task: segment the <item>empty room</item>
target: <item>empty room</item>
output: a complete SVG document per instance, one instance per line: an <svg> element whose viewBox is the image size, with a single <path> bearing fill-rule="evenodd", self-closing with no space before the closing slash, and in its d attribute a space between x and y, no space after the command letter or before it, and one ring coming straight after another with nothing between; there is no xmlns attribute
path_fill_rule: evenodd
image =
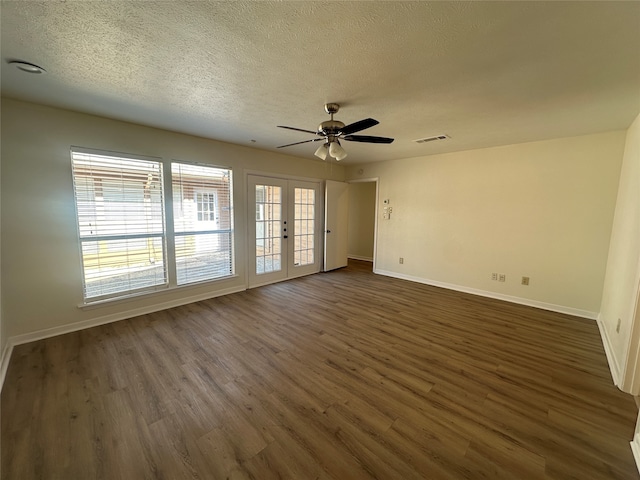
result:
<svg viewBox="0 0 640 480"><path fill-rule="evenodd" d="M1 42L0 165L0 478L9 480L170 479L337 479L640 479L640 2L170 1L0 1Z"/></svg>

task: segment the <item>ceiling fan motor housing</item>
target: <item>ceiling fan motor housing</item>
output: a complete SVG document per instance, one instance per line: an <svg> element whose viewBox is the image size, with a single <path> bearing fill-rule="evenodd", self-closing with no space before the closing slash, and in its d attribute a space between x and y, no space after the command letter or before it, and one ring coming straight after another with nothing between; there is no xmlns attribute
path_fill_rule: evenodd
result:
<svg viewBox="0 0 640 480"><path fill-rule="evenodd" d="M338 135L345 126L343 122L333 120L329 120L321 123L318 127L318 133L319 133L325 136L334 136Z"/></svg>
<svg viewBox="0 0 640 480"><path fill-rule="evenodd" d="M325 136L333 137L338 135L345 126L343 122L333 120L333 115L339 111L339 104L335 103L328 103L324 106L326 113L331 114L331 120L326 121L321 123L318 127L318 133ZM333 140L330 137L329 141Z"/></svg>

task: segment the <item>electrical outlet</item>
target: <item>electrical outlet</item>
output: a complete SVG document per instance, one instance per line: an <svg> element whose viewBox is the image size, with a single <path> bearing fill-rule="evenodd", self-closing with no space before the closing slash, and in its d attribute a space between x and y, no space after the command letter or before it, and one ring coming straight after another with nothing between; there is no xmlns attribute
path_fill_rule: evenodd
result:
<svg viewBox="0 0 640 480"><path fill-rule="evenodd" d="M505 282L506 280L506 275L504 274L499 274L499 282Z"/></svg>
<svg viewBox="0 0 640 480"><path fill-rule="evenodd" d="M493 273L491 274L491 278L493 281L497 281L498 279L498 275L497 273Z"/></svg>
<svg viewBox="0 0 640 480"><path fill-rule="evenodd" d="M618 320L616 328L616 332L619 333L620 331L621 324L621 320L619 317Z"/></svg>
<svg viewBox="0 0 640 480"><path fill-rule="evenodd" d="M522 279L521 284L524 285L529 285L530 278L526 276L523 276Z"/></svg>
<svg viewBox="0 0 640 480"><path fill-rule="evenodd" d="M399 259L399 264L403 264L404 263L404 259L405 258L401 257Z"/></svg>

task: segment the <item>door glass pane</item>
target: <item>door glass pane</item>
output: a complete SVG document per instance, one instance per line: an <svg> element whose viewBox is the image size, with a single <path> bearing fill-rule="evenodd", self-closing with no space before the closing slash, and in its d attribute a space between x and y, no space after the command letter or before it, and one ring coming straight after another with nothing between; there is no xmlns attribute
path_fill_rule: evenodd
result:
<svg viewBox="0 0 640 480"><path fill-rule="evenodd" d="M256 274L262 274L274 272L282 270L281 238L282 230L281 220L282 202L282 187L265 185L256 185Z"/></svg>
<svg viewBox="0 0 640 480"><path fill-rule="evenodd" d="M309 265L314 263L314 230L315 220L314 216L315 194L315 189L295 188L295 206L294 210L295 214L294 223L294 266L300 266Z"/></svg>

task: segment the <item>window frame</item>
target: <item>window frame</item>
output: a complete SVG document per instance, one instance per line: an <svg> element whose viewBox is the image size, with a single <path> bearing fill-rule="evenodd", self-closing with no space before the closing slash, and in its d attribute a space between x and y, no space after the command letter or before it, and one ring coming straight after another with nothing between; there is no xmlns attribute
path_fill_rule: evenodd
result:
<svg viewBox="0 0 640 480"><path fill-rule="evenodd" d="M72 191L74 214L77 234L82 292L81 308L125 300L131 297L138 297L151 295L164 291L191 287L228 280L237 276L235 239L234 173L232 167L206 163L179 160L76 146L70 146ZM82 235L81 218L79 211L79 203L76 187L77 178L74 162L74 154L93 155L138 161L153 162L158 165L161 179L160 189L162 220L162 234L131 234L122 236L129 239L144 238L161 238L164 280L161 284L125 290L103 295L87 296L87 269L82 247L92 240ZM226 229L230 236L227 252L230 257L230 274L187 283L178 284L176 249L175 239L184 232L176 233L174 216L173 181L173 164L181 164L226 170L229 175L228 187L229 203L229 229ZM216 191L214 200L217 209L222 208ZM97 197L94 190L92 201L95 203ZM194 191L194 202L197 202Z"/></svg>
<svg viewBox="0 0 640 480"><path fill-rule="evenodd" d="M236 276L235 239L235 230L234 205L233 194L234 190L233 186L234 178L233 169L230 167L192 162L173 159L170 163L170 176L167 176L167 181L171 188L171 213L172 225L171 229L172 241L173 264L171 266L175 275L173 279L177 288L184 287L227 279ZM182 165L227 171L229 176L228 184L229 210L229 228L205 229L195 229L188 231L177 231L176 227L175 210L176 200L174 197L174 185L173 181L174 169L174 165ZM217 233L225 233L229 235L230 274L223 276L191 281L187 282L179 283L179 279L176 240L179 237L204 235ZM220 201L219 193L214 187L206 186L207 187L194 188L193 195L196 213L196 219L199 212L198 198L198 194L214 195L215 199L215 204L218 209L223 210ZM219 221L215 219L213 220L202 220L202 222Z"/></svg>
<svg viewBox="0 0 640 480"><path fill-rule="evenodd" d="M203 221L207 222L216 220L215 213L218 208L218 196L216 191L199 190L201 191L194 191L195 201L196 205L197 221ZM205 219L205 214L209 218ZM205 204L208 208L204 209ZM205 203L205 197L207 200Z"/></svg>

